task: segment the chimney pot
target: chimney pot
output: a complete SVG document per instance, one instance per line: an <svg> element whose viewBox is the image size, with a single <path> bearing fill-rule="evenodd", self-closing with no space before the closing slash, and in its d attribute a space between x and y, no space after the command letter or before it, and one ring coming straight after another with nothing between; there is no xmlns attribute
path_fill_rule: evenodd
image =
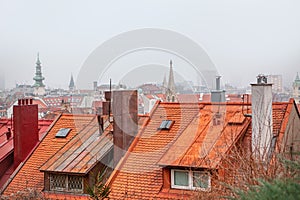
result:
<svg viewBox="0 0 300 200"><path fill-rule="evenodd" d="M31 97L30 101L30 105L34 104L33 103L33 99Z"/></svg>
<svg viewBox="0 0 300 200"><path fill-rule="evenodd" d="M21 99L18 99L18 105L21 105Z"/></svg>
<svg viewBox="0 0 300 200"><path fill-rule="evenodd" d="M9 140L11 136L11 128L8 128L8 132L6 132L7 141L8 140Z"/></svg>
<svg viewBox="0 0 300 200"><path fill-rule="evenodd" d="M260 73L257 77L257 84L267 84L267 77L265 75L261 74Z"/></svg>
<svg viewBox="0 0 300 200"><path fill-rule="evenodd" d="M216 79L216 90L220 90L221 86L220 88L220 80L221 76L217 76Z"/></svg>

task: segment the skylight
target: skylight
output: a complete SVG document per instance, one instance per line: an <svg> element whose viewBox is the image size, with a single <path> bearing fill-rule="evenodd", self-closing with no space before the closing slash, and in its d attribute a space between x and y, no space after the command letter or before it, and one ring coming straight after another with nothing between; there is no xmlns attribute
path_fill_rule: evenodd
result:
<svg viewBox="0 0 300 200"><path fill-rule="evenodd" d="M157 129L164 130L169 130L170 129L172 124L173 124L173 121L171 120L163 120L159 128Z"/></svg>
<svg viewBox="0 0 300 200"><path fill-rule="evenodd" d="M71 130L70 128L62 128L57 132L55 137L58 138L64 138L68 135Z"/></svg>

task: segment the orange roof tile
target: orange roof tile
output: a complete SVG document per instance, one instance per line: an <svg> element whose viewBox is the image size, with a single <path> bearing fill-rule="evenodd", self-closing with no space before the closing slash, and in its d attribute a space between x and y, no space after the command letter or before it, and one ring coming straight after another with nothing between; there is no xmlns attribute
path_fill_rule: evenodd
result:
<svg viewBox="0 0 300 200"><path fill-rule="evenodd" d="M60 149L69 141L84 127L90 123L95 116L89 115L83 115L61 114L56 120L50 128L48 132L28 159L24 163L16 173L11 181L4 190L4 194L8 195L15 192L24 190L26 188L33 188L39 191L43 190L44 184L44 176L43 172L40 172L39 169L44 163ZM72 129L66 138L55 138L56 132L61 128L70 128Z"/></svg>

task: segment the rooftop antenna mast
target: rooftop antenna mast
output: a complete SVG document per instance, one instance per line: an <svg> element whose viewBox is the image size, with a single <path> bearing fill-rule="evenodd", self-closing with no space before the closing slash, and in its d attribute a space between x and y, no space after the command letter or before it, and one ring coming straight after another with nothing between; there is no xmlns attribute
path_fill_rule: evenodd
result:
<svg viewBox="0 0 300 200"><path fill-rule="evenodd" d="M109 121L110 122L111 122L110 118L111 110L111 99L112 95L111 90L111 77L110 79L109 87L110 95L109 108L108 115L109 119L108 117Z"/></svg>

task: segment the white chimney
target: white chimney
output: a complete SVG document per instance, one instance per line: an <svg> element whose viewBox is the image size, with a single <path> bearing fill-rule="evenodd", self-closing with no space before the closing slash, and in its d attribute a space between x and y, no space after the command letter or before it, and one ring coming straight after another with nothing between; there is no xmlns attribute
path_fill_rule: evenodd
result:
<svg viewBox="0 0 300 200"><path fill-rule="evenodd" d="M257 75L257 84L251 84L252 102L252 106L251 104L252 110L252 151L256 157L258 157L265 161L267 157L269 152L269 151L273 134L272 110L272 84L268 84L266 76L262 75Z"/></svg>

